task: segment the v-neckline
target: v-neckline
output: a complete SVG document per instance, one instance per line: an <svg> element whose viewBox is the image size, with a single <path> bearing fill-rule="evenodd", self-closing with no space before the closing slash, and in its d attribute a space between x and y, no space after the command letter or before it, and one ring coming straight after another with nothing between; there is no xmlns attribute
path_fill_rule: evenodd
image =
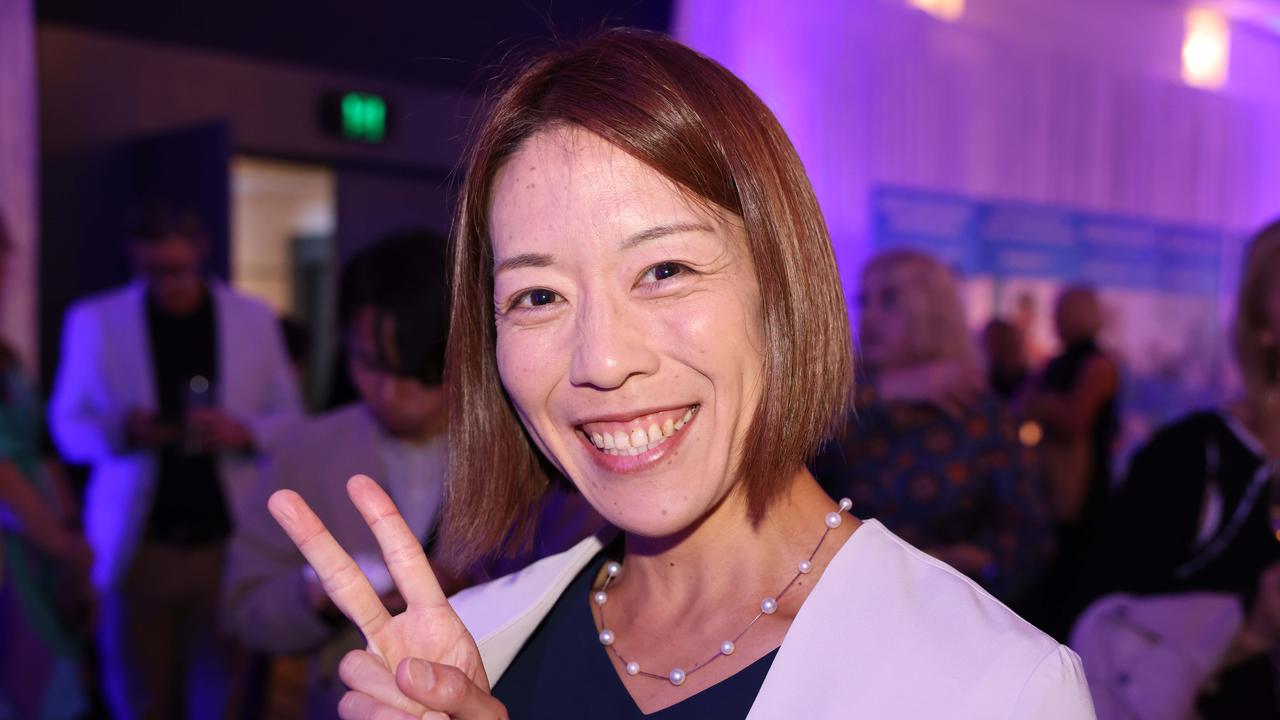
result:
<svg viewBox="0 0 1280 720"><path fill-rule="evenodd" d="M593 662L603 665L604 670L615 689L627 698L629 704L639 717L661 719L664 713L679 709L682 705L694 701L709 692L753 670L759 670L758 666L763 663L771 667L782 645L780 645L728 676L700 691L671 704L648 713L643 711L619 674L606 647L594 641ZM597 632L595 618L591 608L590 590L595 584L588 582L588 593L579 598L577 614L585 615L585 619L589 624L593 637ZM590 565L588 576L594 578L600 570L596 561Z"/></svg>
<svg viewBox="0 0 1280 720"><path fill-rule="evenodd" d="M646 714L641 709L620 676L609 655L609 650L598 642L593 642L594 650L592 656L595 662L603 662L611 681L616 684L615 689L620 690L641 718L661 718L661 714L685 704L757 667L759 663L768 661L769 668L753 696L753 708L755 699L764 688L769 676L787 638L805 613L805 606L820 588L829 568L853 545L860 531L868 524L880 525L875 519L858 519L858 526L829 559L826 567L798 610L780 644L756 660L716 683L675 703ZM598 633L593 612L590 605L591 590L596 586L594 581L604 563L608 561L611 549L606 546L598 557L587 565L588 576L587 591L578 601L578 612L583 614L583 609L593 637Z"/></svg>

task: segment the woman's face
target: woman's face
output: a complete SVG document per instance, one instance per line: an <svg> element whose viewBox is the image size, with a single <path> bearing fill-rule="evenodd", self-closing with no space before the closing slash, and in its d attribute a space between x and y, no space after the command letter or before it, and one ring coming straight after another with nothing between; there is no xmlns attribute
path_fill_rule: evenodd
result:
<svg viewBox="0 0 1280 720"><path fill-rule="evenodd" d="M551 128L530 137L495 177L491 213L497 358L502 381L525 427L541 449L606 519L627 531L649 537L666 536L687 528L714 508L733 488L733 469L761 393L763 335L759 291L739 218L694 203L669 180L594 134L576 128Z"/></svg>
<svg viewBox="0 0 1280 720"><path fill-rule="evenodd" d="M859 358L869 371L888 370L907 366L921 361L919 350L920 339L912 337L927 309L925 293L914 285L906 268L873 266L864 273L861 291L858 297L860 312L859 345Z"/></svg>

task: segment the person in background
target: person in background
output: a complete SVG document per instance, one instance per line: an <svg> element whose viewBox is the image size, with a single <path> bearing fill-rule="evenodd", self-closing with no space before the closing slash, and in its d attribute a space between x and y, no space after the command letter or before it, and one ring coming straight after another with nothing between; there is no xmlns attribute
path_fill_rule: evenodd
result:
<svg viewBox="0 0 1280 720"><path fill-rule="evenodd" d="M90 708L82 671L82 655L76 625L86 625L91 593L88 577L93 554L77 529L78 505L62 474L42 452L43 416L38 393L23 371L17 352L0 340L0 720L67 720L85 716ZM0 216L0 279L6 274L7 259L13 248L4 219Z"/></svg>
<svg viewBox="0 0 1280 720"><path fill-rule="evenodd" d="M873 257L864 270L861 294L860 359L868 379L859 390L845 439L826 448L815 463L816 473L833 495L848 494L864 515L877 518L898 535L971 576L1007 602L1016 598L1048 561L1052 535L1039 486L1027 470L1011 419L994 393L983 388L977 352L965 323L961 299L952 273L936 259L917 251L895 250Z"/></svg>
<svg viewBox="0 0 1280 720"><path fill-rule="evenodd" d="M1102 308L1095 290L1084 286L1070 286L1060 294L1055 309L1055 325L1063 350L1049 361L1023 407L1023 416L1038 425L1043 438L1038 447L1057 533L1057 555L1035 591L1027 617L1054 636L1064 640L1072 622L1086 598L1082 593L1089 583L1087 578L1111 486L1111 453L1119 431L1119 374L1115 363L1097 342L1102 328Z"/></svg>
<svg viewBox="0 0 1280 720"><path fill-rule="evenodd" d="M993 392L1005 401L1013 401L1021 396L1026 388L1031 377L1031 373L1025 350L1023 334L1016 324L999 318L990 321L984 329L982 337L983 347L986 356L988 385Z"/></svg>
<svg viewBox="0 0 1280 720"><path fill-rule="evenodd" d="M1214 680L1202 689L1199 717L1243 719L1280 717L1275 656L1280 647L1280 548L1275 487L1280 484L1280 219L1257 233L1247 248L1233 327L1233 349L1244 383L1244 393L1222 409L1195 412L1159 430L1133 458L1127 478L1108 507L1103 554L1105 573L1096 594L1119 591L1142 595L1210 591L1238 596L1246 617Z"/></svg>
<svg viewBox="0 0 1280 720"><path fill-rule="evenodd" d="M1018 293L1015 299L1014 306L1010 321L1017 329L1022 337L1023 347L1023 353L1030 367L1040 367L1044 365L1051 355L1050 351L1039 342L1036 331L1040 315L1038 302L1035 294L1028 289Z"/></svg>
<svg viewBox="0 0 1280 720"><path fill-rule="evenodd" d="M306 494L334 533L353 550L363 570L382 579L381 593L393 604L398 604L374 540L341 489L348 477L360 473L377 479L404 509L419 543L429 543L442 499L446 455L447 415L442 377L449 322L443 237L429 232L410 232L385 238L354 256L345 267L340 283L339 322L348 361L347 371L360 399L298 425L278 446L232 543L221 612L228 628L252 649L277 654L308 653L311 659L305 705L306 718L333 718L344 686L337 678L337 661L349 650L364 646L358 631L333 606L297 550L267 512L266 499L277 489L290 488Z"/></svg>
<svg viewBox="0 0 1280 720"><path fill-rule="evenodd" d="M280 322L281 330L292 371L299 388L300 397L307 398L307 390L311 383L310 367L312 358L312 349L313 339L309 327L298 319L291 317L281 317Z"/></svg>
<svg viewBox="0 0 1280 720"><path fill-rule="evenodd" d="M138 279L129 285L80 302L68 311L50 408L51 434L67 460L92 465L85 501L85 529L95 554L93 579L103 596L99 646L105 696L115 718L222 717L230 699L231 645L217 629L217 601L226 545L255 478L257 461L279 432L300 417L300 401L275 315L263 305L233 292L203 272L209 240L195 215L158 203L138 214L131 231L131 251Z"/></svg>

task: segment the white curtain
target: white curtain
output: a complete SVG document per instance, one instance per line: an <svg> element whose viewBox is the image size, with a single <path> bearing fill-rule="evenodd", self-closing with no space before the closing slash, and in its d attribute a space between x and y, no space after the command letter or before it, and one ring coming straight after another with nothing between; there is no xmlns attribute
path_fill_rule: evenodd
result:
<svg viewBox="0 0 1280 720"><path fill-rule="evenodd" d="M869 191L879 183L954 192L970 197L1024 201L1224 229L1237 235L1280 213L1280 36L1238 26L1233 33L1233 81L1221 93L1192 89L1178 81L1182 19L1179 3L1140 3L1127 0L973 0L960 22L946 23L909 8L904 0L841 0L805 2L766 0L681 0L674 25L680 39L725 64L761 94L786 127L806 164L831 229L848 291L869 250ZM1234 267L1233 248L1224 248L1226 265Z"/></svg>
<svg viewBox="0 0 1280 720"><path fill-rule="evenodd" d="M33 12L31 0L0 0L0 213L6 220L15 245L0 281L0 334L17 349L26 366L34 372L37 361L36 337L38 194L37 159L38 155L36 79Z"/></svg>

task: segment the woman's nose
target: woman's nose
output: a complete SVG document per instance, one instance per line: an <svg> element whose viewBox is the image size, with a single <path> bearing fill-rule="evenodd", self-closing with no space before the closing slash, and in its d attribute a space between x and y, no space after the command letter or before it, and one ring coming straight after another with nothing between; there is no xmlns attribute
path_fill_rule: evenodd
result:
<svg viewBox="0 0 1280 720"><path fill-rule="evenodd" d="M647 331L642 309L634 308L624 300L612 300L602 302L586 303L578 308L575 320L570 380L574 385L610 389L621 387L631 376L652 374L658 369L658 356L652 345L654 339Z"/></svg>

